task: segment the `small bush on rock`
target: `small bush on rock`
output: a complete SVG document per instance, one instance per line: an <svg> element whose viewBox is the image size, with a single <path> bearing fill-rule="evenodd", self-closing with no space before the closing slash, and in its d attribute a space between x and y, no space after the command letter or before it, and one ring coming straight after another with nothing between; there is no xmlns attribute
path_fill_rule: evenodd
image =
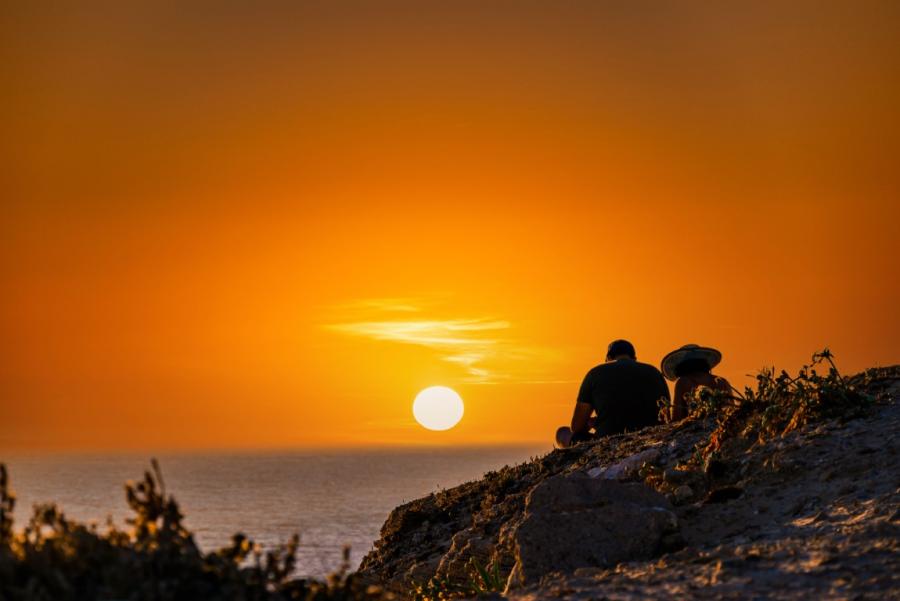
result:
<svg viewBox="0 0 900 601"><path fill-rule="evenodd" d="M731 392L716 391L703 387L696 389L689 401L694 419L715 416L716 426L708 440L699 446L696 458L699 462L707 461L720 450L726 440L739 436L763 442L786 434L811 422L835 418L849 419L861 415L877 398L862 391L865 383L847 379L838 371L831 352L827 349L814 354L810 364L804 365L793 378L784 369L778 374L771 368L764 369L756 376L757 386L755 390L747 386L742 394L735 389ZM827 367L826 373L819 373L822 367Z"/></svg>

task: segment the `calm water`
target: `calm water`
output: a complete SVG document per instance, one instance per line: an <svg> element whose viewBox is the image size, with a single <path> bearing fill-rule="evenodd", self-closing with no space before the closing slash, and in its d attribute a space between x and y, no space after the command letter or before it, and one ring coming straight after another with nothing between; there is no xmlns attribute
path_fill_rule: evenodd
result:
<svg viewBox="0 0 900 601"><path fill-rule="evenodd" d="M167 489L173 493L186 516L186 523L205 550L226 545L234 532L243 532L264 546L286 541L293 532L300 533L299 573L322 576L339 566L343 546L350 545L354 568L371 547L390 510L402 503L479 477L487 471L521 462L550 448L505 447L485 449L443 449L355 452L322 452L159 455ZM148 457L133 455L80 455L36 456L14 455L1 458L8 465L13 489L17 493L16 528L21 528L34 503L55 501L71 519L104 521L111 515L120 526L128 515L122 484L129 479L138 480L149 465Z"/></svg>

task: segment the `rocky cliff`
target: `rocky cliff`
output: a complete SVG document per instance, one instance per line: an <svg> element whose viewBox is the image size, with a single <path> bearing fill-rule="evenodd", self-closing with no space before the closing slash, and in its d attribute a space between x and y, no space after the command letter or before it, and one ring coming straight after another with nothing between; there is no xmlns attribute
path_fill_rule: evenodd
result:
<svg viewBox="0 0 900 601"><path fill-rule="evenodd" d="M830 366L827 375L818 375L815 364L796 375L761 373L757 388L727 398L698 394L691 419L586 443L486 474L483 478L400 506L391 513L372 552L364 559L359 575L385 584L402 594L424 597L470 595L492 589L512 598L632 599L665 598L900 598L900 366L874 369L846 379ZM816 363L831 363L828 354L815 357Z"/></svg>

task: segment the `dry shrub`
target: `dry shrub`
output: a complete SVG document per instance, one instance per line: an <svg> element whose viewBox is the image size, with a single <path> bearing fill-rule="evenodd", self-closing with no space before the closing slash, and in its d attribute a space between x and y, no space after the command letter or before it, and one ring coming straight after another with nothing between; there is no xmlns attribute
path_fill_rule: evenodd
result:
<svg viewBox="0 0 900 601"><path fill-rule="evenodd" d="M286 544L264 552L243 534L235 534L229 547L207 553L202 552L185 526L176 500L166 492L159 466L155 459L142 480L125 486L127 503L135 515L128 520L129 530L119 529L110 523L105 531L70 520L53 504L37 506L22 533L14 532L12 515L16 500L10 490L6 467L0 464L0 600L19 601L120 600L151 601L242 600L252 601L374 599L387 597L379 587L366 587L349 574L348 553L342 567L324 582L307 579L292 579L299 539L295 534Z"/></svg>
<svg viewBox="0 0 900 601"><path fill-rule="evenodd" d="M772 368L763 369L756 377L757 383L756 390L746 387L743 393L735 389L730 392L716 391L703 387L696 389L689 400L693 418L715 417L716 425L708 440L699 445L696 458L700 461L707 460L718 452L726 440L739 436L762 442L784 435L809 423L829 419L849 419L859 416L878 399L865 391L869 383L866 377L846 379L836 367L832 353L827 349L813 355L811 363L802 367L795 377L782 370L778 375Z"/></svg>

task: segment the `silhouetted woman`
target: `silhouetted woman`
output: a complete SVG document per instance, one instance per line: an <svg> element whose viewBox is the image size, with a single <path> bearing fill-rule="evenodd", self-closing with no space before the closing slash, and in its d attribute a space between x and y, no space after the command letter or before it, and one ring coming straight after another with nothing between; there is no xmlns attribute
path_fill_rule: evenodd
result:
<svg viewBox="0 0 900 601"><path fill-rule="evenodd" d="M695 389L705 386L714 390L731 391L731 387L727 380L711 373L712 369L720 363L722 356L718 350L693 344L687 344L666 355L662 361L661 370L666 378L676 382L671 412L670 421L676 421L687 417L690 411L688 402Z"/></svg>

